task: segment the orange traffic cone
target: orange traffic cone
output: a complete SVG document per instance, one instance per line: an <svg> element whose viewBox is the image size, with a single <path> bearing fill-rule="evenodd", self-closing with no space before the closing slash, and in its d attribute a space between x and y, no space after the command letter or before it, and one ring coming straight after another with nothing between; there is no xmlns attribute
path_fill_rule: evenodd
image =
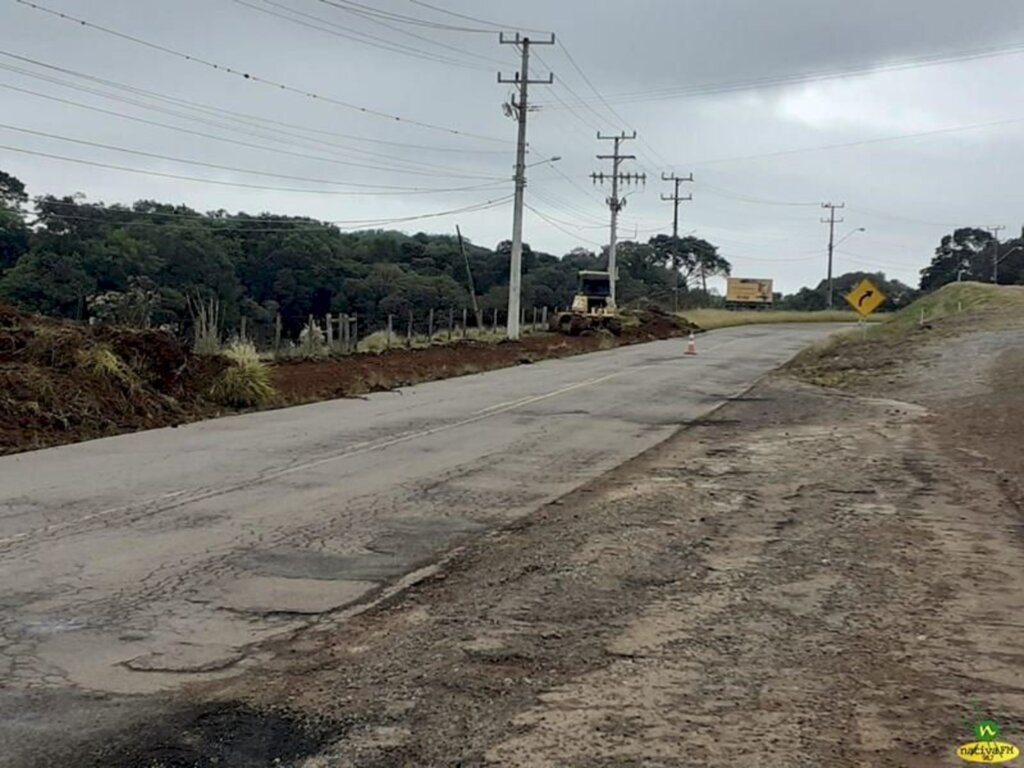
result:
<svg viewBox="0 0 1024 768"><path fill-rule="evenodd" d="M689 335L688 342L685 354L688 355L697 355L696 341L695 336L692 331Z"/></svg>

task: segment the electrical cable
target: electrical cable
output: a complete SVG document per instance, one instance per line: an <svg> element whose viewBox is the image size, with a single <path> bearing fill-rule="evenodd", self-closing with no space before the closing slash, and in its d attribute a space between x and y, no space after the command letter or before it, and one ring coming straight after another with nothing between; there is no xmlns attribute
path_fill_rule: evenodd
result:
<svg viewBox="0 0 1024 768"><path fill-rule="evenodd" d="M601 248L603 248L604 244L581 236L573 233L532 206L526 203L525 207L550 225L556 229L573 238Z"/></svg>
<svg viewBox="0 0 1024 768"><path fill-rule="evenodd" d="M495 30L490 29L474 28L451 25L430 21L418 18L381 10L356 2L345 0L318 0L319 2L336 7L349 13L367 18L378 18L399 23L444 31L493 34Z"/></svg>
<svg viewBox="0 0 1024 768"><path fill-rule="evenodd" d="M223 115L233 120L263 123L315 134L400 148L437 152L451 152L463 154L505 154L507 150L492 150L453 148L394 141L318 129L205 104L176 97L98 77L6 51L0 49L0 55L28 64L138 95L217 116ZM389 154L376 153L361 148L350 148L365 155L392 158ZM39 74L0 65L13 71L40 79L47 79ZM47 80L92 93L97 92L56 80ZM332 144L331 146L345 147L345 145ZM419 162L414 164L427 165L432 164ZM146 108L156 109L147 105L140 105ZM301 137L312 142L309 137Z"/></svg>
<svg viewBox="0 0 1024 768"><path fill-rule="evenodd" d="M445 9L420 0L408 0L413 4L424 7L439 13L464 20L495 27L494 31L517 29L521 31L543 34L550 34L549 31L527 28L514 25L507 25L478 18Z"/></svg>
<svg viewBox="0 0 1024 768"><path fill-rule="evenodd" d="M497 178L490 183L457 188L441 189L344 182L257 170L217 164L137 150L129 149L101 143L0 123L0 129L8 130L36 136L138 156L163 160L201 167L295 181L305 181L315 183L366 189L387 190L397 193L402 192L421 193L463 191L495 187L495 181L505 181ZM359 194L354 191L348 194Z"/></svg>
<svg viewBox="0 0 1024 768"><path fill-rule="evenodd" d="M321 231L330 227L348 231L373 230L383 226L480 211L498 207L512 200L514 196L508 195L501 198L459 208L424 214L386 219L346 220L330 220L324 221L308 220L296 222L299 226L254 228L234 227L223 227L229 233L242 233L247 234L277 232L312 231ZM214 224L231 224L239 220L258 221L259 219L240 217L217 218L206 216L183 216L181 217ZM175 214L154 212L145 214L124 209L105 208L105 212L126 213L137 216L145 215L157 217L178 216ZM62 214L60 219L78 220L105 223L101 218L97 217ZM162 228L192 228L185 224L172 225L166 224L156 224ZM287 219L267 219L266 222L283 221L290 221ZM57 201L47 201L47 205L53 205ZM218 234L218 229L214 227L211 231ZM78 204L66 204L82 206Z"/></svg>
<svg viewBox="0 0 1024 768"><path fill-rule="evenodd" d="M496 184L445 190L429 189L419 191L409 190L398 192L326 190L299 188L286 188L227 181L162 172L76 158L7 145L0 145L0 149L23 154L90 166L116 170L143 175L242 188L294 193L314 194L371 196L401 194L435 194L445 192L455 192L476 189L494 188Z"/></svg>
<svg viewBox="0 0 1024 768"><path fill-rule="evenodd" d="M395 115L355 104L242 71L199 57L181 52L153 42L44 7L28 0L15 0L17 3L79 25L91 29L191 62L250 81L255 82L371 116L426 129L477 140L506 144L506 140Z"/></svg>
<svg viewBox="0 0 1024 768"><path fill-rule="evenodd" d="M322 156L294 152L277 147L256 144L206 133L105 109L7 84L0 82L0 87L10 90L104 114L191 135L202 137L243 147L253 148L258 150L352 167L436 178L462 178L485 179L495 181L502 177L475 175L444 174L359 163Z"/></svg>
<svg viewBox="0 0 1024 768"><path fill-rule="evenodd" d="M335 36L361 43L376 48L405 55L422 60L429 61L481 71L489 71L490 68L462 61L431 52L418 49L340 25L313 14L309 14L270 0L262 0L267 5L285 10L294 15L313 20L318 23L306 21L256 5L245 0L231 0L235 3L259 12L288 21L294 24ZM459 49L439 43L442 47ZM417 35L416 37L430 41Z"/></svg>

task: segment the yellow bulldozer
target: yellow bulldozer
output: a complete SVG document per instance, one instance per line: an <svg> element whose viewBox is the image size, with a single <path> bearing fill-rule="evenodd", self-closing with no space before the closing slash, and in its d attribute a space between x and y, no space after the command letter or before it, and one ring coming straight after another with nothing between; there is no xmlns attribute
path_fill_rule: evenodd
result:
<svg viewBox="0 0 1024 768"><path fill-rule="evenodd" d="M622 322L618 315L617 308L611 297L611 277L608 271L579 271L578 276L578 286L570 311L556 313L550 321L551 329L567 335L576 336L590 332L607 331L617 335L622 331Z"/></svg>

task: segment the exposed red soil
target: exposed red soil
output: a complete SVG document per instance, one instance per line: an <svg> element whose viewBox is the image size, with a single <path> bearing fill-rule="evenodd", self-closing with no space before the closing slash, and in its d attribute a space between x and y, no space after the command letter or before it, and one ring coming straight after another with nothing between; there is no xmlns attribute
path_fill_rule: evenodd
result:
<svg viewBox="0 0 1024 768"><path fill-rule="evenodd" d="M450 345L418 349L394 349L382 354L363 354L345 358L283 363L274 366L274 382L283 401L293 403L360 395L420 383L611 348L617 346L679 336L690 329L676 317L656 312L645 312L638 327L627 328L618 338L603 334L570 337L552 333L527 336L518 342L486 343L467 340Z"/></svg>
<svg viewBox="0 0 1024 768"><path fill-rule="evenodd" d="M15 452L191 421L218 413L218 409L203 396L226 362L219 358L197 358L171 334L159 331L130 329L104 326L90 327L49 319L26 316L8 307L0 306L0 454ZM118 370L103 370L91 365L86 355L109 349L120 363Z"/></svg>
<svg viewBox="0 0 1024 768"><path fill-rule="evenodd" d="M223 358L197 356L171 333L106 326L89 326L24 314L0 304L0 455L140 430L177 425L216 416L228 410L207 398L213 381L229 363ZM652 310L617 338L606 334L572 337L550 334L533 335L520 342L491 344L470 341L444 346L274 365L274 376L279 395L274 406L357 395L424 382L679 335L689 329L682 320ZM96 356L107 351L116 356L114 370L97 363Z"/></svg>

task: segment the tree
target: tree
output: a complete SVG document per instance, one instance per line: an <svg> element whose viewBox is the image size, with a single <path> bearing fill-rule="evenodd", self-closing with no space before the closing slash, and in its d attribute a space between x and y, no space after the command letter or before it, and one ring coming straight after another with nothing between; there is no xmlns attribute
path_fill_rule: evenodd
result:
<svg viewBox="0 0 1024 768"><path fill-rule="evenodd" d="M27 200L24 184L17 178L0 170L0 275L9 268L15 265L19 258L28 250L30 233L23 216L22 207Z"/></svg>
<svg viewBox="0 0 1024 768"><path fill-rule="evenodd" d="M968 227L958 229L951 235L944 236L936 250L931 264L921 272L920 288L924 291L930 291L951 282L955 282L960 278L970 280L991 280L991 250L993 235L985 229Z"/></svg>

